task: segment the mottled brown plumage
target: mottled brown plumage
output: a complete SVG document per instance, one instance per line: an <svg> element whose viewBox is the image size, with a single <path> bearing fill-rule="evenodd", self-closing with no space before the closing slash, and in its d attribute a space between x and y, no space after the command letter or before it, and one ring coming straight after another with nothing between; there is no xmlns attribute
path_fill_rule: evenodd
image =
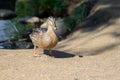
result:
<svg viewBox="0 0 120 80"><path fill-rule="evenodd" d="M37 56L36 49L38 47L44 49L49 50L49 54L51 55L51 49L55 47L58 41L58 38L55 33L56 27L55 23L55 19L51 17L49 17L46 22L42 24L40 28L36 29L31 35L30 33L30 37L34 45L34 56Z"/></svg>

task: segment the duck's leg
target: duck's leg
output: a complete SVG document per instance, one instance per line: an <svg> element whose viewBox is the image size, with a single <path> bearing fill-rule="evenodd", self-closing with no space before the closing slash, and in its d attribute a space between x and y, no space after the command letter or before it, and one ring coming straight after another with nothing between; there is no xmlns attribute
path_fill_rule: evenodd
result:
<svg viewBox="0 0 120 80"><path fill-rule="evenodd" d="M52 50L50 48L49 52L49 56L53 57Z"/></svg>
<svg viewBox="0 0 120 80"><path fill-rule="evenodd" d="M38 56L36 49L39 47L35 46L34 47L34 51L33 55L36 56Z"/></svg>

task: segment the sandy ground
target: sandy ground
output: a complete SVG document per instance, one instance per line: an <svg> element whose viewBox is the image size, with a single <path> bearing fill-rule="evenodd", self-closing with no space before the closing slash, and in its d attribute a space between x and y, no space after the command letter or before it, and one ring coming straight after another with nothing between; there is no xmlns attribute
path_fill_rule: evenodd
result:
<svg viewBox="0 0 120 80"><path fill-rule="evenodd" d="M45 55L41 55L41 57L34 57L30 54L34 51L30 50L1 50L0 55L0 80L119 80L120 78L120 57L119 52L115 52L114 54L114 50L108 53L103 54L94 56L87 56L80 58L78 56L63 58L53 58Z"/></svg>
<svg viewBox="0 0 120 80"><path fill-rule="evenodd" d="M94 15L100 16L99 17L95 17L93 22L93 19L91 21L95 24L91 25L96 27L91 28L93 29L87 27L83 28L82 28L78 31L77 31L69 38L60 42L59 43L53 51L53 55L56 57L48 57L50 56L44 54L39 57L34 57L32 56L33 50L31 49L27 49L9 50L1 49L0 52L0 80L120 80L120 5L119 7L120 1L118 0L98 0L100 1L96 4L96 8L94 10ZM91 27L90 23L86 24ZM78 57L79 55L84 57ZM41 53L40 50L39 53ZM103 23L98 23L101 22ZM97 24L98 24L100 25L96 25Z"/></svg>

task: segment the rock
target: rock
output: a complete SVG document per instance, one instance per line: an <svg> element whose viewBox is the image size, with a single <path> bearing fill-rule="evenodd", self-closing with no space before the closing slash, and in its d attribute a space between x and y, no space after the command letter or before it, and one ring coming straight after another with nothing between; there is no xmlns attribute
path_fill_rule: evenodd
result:
<svg viewBox="0 0 120 80"><path fill-rule="evenodd" d="M27 42L21 41L23 42L18 41L20 42L15 42L16 45L18 49L28 49L33 48L33 44L31 42Z"/></svg>
<svg viewBox="0 0 120 80"><path fill-rule="evenodd" d="M3 18L3 20L15 18L17 16L13 11L5 9L0 9L0 19L2 20Z"/></svg>
<svg viewBox="0 0 120 80"><path fill-rule="evenodd" d="M15 25L9 20L0 20L0 42L2 42L10 40L14 38L13 34L15 33L13 32L18 32L18 31Z"/></svg>
<svg viewBox="0 0 120 80"><path fill-rule="evenodd" d="M37 17L28 16L24 18L21 18L17 21L23 24L31 24L40 23L40 19Z"/></svg>
<svg viewBox="0 0 120 80"><path fill-rule="evenodd" d="M9 42L5 41L7 42L0 43L0 49L14 49L15 48L14 43L10 42Z"/></svg>
<svg viewBox="0 0 120 80"><path fill-rule="evenodd" d="M0 43L0 49L28 49L33 48L33 44L30 42L18 41L20 42L13 42L5 41L7 42Z"/></svg>

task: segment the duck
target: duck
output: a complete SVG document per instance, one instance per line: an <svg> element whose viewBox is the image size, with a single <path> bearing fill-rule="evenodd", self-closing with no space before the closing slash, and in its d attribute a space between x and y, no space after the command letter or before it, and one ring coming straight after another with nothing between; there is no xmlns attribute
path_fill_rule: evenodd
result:
<svg viewBox="0 0 120 80"><path fill-rule="evenodd" d="M58 38L55 32L57 29L55 22L55 18L51 17L47 17L49 18L46 20L47 21L43 23L40 27L41 28L38 28L34 29L32 33L29 35L32 42L34 46L34 51L33 55L35 56L39 56L36 50L38 49L36 48L40 48L44 50L48 50L50 52L48 52L50 56L53 56L51 50L52 52L52 49L56 46L58 42Z"/></svg>

